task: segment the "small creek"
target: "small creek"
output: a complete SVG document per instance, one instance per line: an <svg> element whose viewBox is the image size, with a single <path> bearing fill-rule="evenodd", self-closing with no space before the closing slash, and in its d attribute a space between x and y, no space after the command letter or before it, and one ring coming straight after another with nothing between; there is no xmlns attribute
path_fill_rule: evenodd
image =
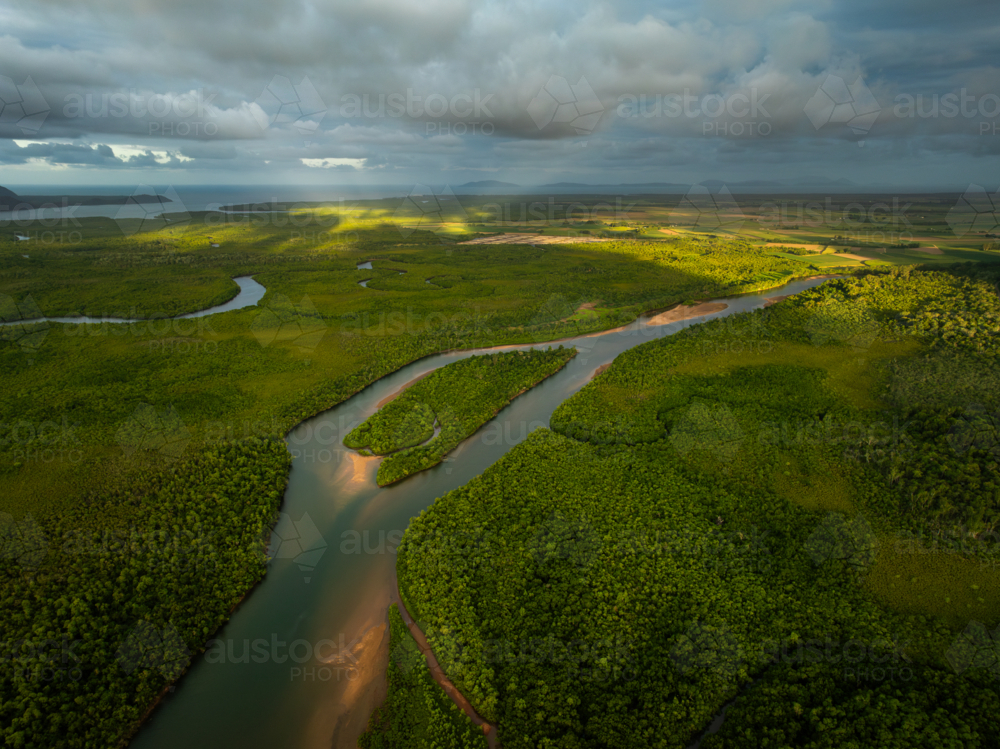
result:
<svg viewBox="0 0 1000 749"><path fill-rule="evenodd" d="M239 291L235 297L228 302L202 310L168 318L148 318L151 319L189 319L202 317L214 314L256 306L266 293L266 288L260 284L250 276L242 276L231 279L239 285ZM0 326L5 326L36 322L50 322L74 324L96 324L100 323L125 324L146 322L150 320L109 317L63 316L61 317L43 317L4 322L0 322Z"/></svg>

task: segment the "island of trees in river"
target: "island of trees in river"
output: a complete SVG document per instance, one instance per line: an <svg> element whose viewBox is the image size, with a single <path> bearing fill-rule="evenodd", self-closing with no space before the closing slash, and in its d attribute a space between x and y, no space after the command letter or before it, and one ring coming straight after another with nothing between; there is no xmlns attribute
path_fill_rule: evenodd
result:
<svg viewBox="0 0 1000 749"><path fill-rule="evenodd" d="M713 742L802 746L875 741L889 731L915 745L988 746L997 705L994 630L1000 619L993 536L997 521L997 276L986 264L997 256L956 240L940 255L886 251L868 266L844 260L858 274L749 315L713 322L631 350L556 412L550 430L539 430L483 475L440 500L412 523L397 565L403 594L453 681L510 746L684 746L732 699L737 698ZM0 736L10 746L113 746L123 743L265 572L266 535L275 522L291 463L282 437L297 424L416 359L442 350L536 343L612 328L671 304L759 290L841 266L837 256L782 255L758 236L730 237L645 227L641 236L585 245L461 245L479 231L399 233L374 206L351 225L333 219L312 233L217 213L193 214L185 224L127 236L109 219L82 219L78 239L48 243L40 223L0 235L0 318L20 324L0 328L0 457L0 628L7 644L0 676ZM185 322L167 319L231 299L246 274L269 289L258 307ZM144 320L130 325L23 323L35 309L49 317L80 314ZM64 641L79 641L67 679L46 679ZM414 694L439 696L425 681L386 707L385 721Z"/></svg>

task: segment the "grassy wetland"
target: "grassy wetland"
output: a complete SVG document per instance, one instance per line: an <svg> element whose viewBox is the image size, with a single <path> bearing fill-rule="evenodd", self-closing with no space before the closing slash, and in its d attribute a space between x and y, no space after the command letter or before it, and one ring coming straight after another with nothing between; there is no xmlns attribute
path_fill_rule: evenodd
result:
<svg viewBox="0 0 1000 749"><path fill-rule="evenodd" d="M267 539L280 508L292 460L282 438L291 428L409 363L439 351L548 342L616 328L651 310L780 286L788 280L829 273L851 275L757 311L699 325L631 349L556 411L551 422L470 483L436 500L407 529L398 557L400 591L448 676L508 746L686 746L735 697L715 745L805 744L825 725L846 741L870 742L902 726L927 745L989 745L984 721L1000 700L987 657L1000 616L994 536L1000 510L996 364L1000 311L993 248L973 234L947 240L942 205L929 198L917 242L934 242L939 254L902 246L862 247L859 238L790 222L735 232L727 220L705 229L662 199L644 198L622 219L590 200L585 222L573 218L574 197L553 201L553 217L531 223L497 218L493 200L464 198L436 220L397 218L383 200L344 208L305 207L287 216L210 213L129 235L107 219L84 219L72 243L0 236L0 330L4 396L0 401L0 590L2 627L19 667L0 675L0 735L12 746L114 746L125 741L267 569ZM572 349L478 356L412 385L370 421L337 434L347 445L401 461L381 485L441 459L444 442L411 466L403 460L431 437L446 405L456 410L455 444L521 390L563 366ZM406 746L449 707L420 669L395 673L377 726L415 726L368 737L371 746ZM268 290L258 306L185 321L170 319L228 301L248 274ZM519 231L604 240L590 243L466 244L462 242ZM947 692L953 720L940 736L906 716ZM64 639L77 642L72 678L45 679ZM771 735L767 694L792 701L784 735ZM69 315L125 317L139 322L76 324L31 321ZM160 647L151 661L136 622L150 622ZM465 746L467 725L458 719L441 745ZM768 205L745 205L743 217L763 217ZM892 714L877 707L891 698L901 706Z"/></svg>

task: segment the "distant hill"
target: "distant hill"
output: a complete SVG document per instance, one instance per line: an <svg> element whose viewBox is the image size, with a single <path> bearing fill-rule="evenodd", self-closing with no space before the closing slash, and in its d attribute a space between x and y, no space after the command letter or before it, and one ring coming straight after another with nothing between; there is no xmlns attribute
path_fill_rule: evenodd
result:
<svg viewBox="0 0 1000 749"><path fill-rule="evenodd" d="M595 184L572 182L559 182L540 185L539 188L563 187L584 188L610 188L633 187L670 187L683 186L679 183L661 182L628 183L608 184Z"/></svg>
<svg viewBox="0 0 1000 749"><path fill-rule="evenodd" d="M496 180L484 180L478 181L469 182L459 186L461 188L520 188L522 185Z"/></svg>
<svg viewBox="0 0 1000 749"><path fill-rule="evenodd" d="M748 180L731 182L727 182L713 179L700 182L699 185L706 187L719 189L723 187L731 188L736 187L778 187L783 186L781 182L769 180Z"/></svg>
<svg viewBox="0 0 1000 749"><path fill-rule="evenodd" d="M129 203L142 204L157 203L161 204L174 202L165 196L144 194L138 195L101 196L87 195L82 196L66 195L19 195L5 188L0 187L0 210L11 210L14 206L32 208L38 208L55 205L62 203L69 206L91 206L124 205Z"/></svg>
<svg viewBox="0 0 1000 749"><path fill-rule="evenodd" d="M566 194L639 194L645 193L654 194L669 194L684 193L691 186L674 183L662 182L604 184L592 184L573 182L547 183L534 188L534 192L556 192Z"/></svg>
<svg viewBox="0 0 1000 749"><path fill-rule="evenodd" d="M820 177L812 177L800 178L792 181L791 184L796 185L837 185L845 187L858 187L857 183L845 178L833 179L826 177L818 176Z"/></svg>

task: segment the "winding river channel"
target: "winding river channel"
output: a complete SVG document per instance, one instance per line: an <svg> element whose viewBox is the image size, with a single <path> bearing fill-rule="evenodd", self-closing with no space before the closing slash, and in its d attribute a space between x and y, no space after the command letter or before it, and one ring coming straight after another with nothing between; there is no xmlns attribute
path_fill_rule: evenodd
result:
<svg viewBox="0 0 1000 749"><path fill-rule="evenodd" d="M237 295L225 303L198 311L167 319L189 319L202 317L218 313L236 310L257 305L266 293L266 288L249 276L242 276L231 279L240 287ZM36 317L6 322L0 322L0 326L18 325L31 322L52 322L74 324L95 324L99 323L120 324L128 324L144 322L148 320L110 317L64 316L60 317Z"/></svg>
<svg viewBox="0 0 1000 749"><path fill-rule="evenodd" d="M341 440L348 431L377 410L377 405L426 372L484 350L445 353L421 359L383 378L336 407L303 422L286 437L289 450L295 456L277 532L281 539L266 577L242 602L206 653L195 657L188 672L152 713L131 744L137 749L173 749L189 747L256 749L354 749L373 708L383 700L388 652L387 608L396 595L394 551L410 519L442 495L479 475L537 427L547 426L554 408L590 381L596 370L629 348L705 320L761 308L769 297L794 294L824 282L822 278L796 281L762 293L712 301L728 306L710 315L664 325L649 325L646 317L614 331L562 341L562 345L578 347L579 353L565 368L516 399L437 467L382 489L374 483L378 458L364 458L342 447Z"/></svg>

